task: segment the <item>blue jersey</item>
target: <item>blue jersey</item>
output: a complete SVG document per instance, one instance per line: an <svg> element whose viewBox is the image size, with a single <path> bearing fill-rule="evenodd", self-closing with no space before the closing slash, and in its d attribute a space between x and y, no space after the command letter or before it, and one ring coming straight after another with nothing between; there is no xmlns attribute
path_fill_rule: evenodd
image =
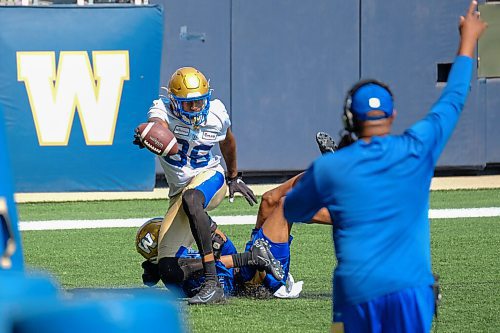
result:
<svg viewBox="0 0 500 333"><path fill-rule="evenodd" d="M281 264L285 273L283 280L278 280L269 274L265 274L262 283L267 289L273 293L277 291L281 286L285 285L288 276L290 265L290 246L293 238L290 234L288 242L280 243L272 242L264 233L263 229L261 228L252 233L252 238L246 245L245 252L250 251L254 243L259 239L264 239L269 243L271 252L277 261L278 260ZM251 281L257 273L257 268L255 267L245 266L240 268L240 277L243 282Z"/></svg>
<svg viewBox="0 0 500 333"><path fill-rule="evenodd" d="M233 294L235 290L234 272L234 268L226 268L222 262L216 260L216 268L218 279L224 290L225 295L229 296ZM181 287L188 296L196 295L204 281L204 276L199 278L191 278L181 283ZM176 258L188 258L201 259L201 256L197 250L195 250L181 246L176 254ZM228 236L226 241L221 248L221 256L236 254L237 250Z"/></svg>
<svg viewBox="0 0 500 333"><path fill-rule="evenodd" d="M441 96L426 117L400 135L389 135L381 137L373 137L369 143L360 140L332 154L327 154L316 160L285 199L284 213L289 222L309 221L321 207L327 207L333 221L333 237L338 263L334 273L334 305L358 304L383 295L409 288L431 285L433 281L430 254L430 235L428 215L430 185L436 163L459 118L469 90L472 68L472 59L465 56L458 56L449 74L448 83Z"/></svg>

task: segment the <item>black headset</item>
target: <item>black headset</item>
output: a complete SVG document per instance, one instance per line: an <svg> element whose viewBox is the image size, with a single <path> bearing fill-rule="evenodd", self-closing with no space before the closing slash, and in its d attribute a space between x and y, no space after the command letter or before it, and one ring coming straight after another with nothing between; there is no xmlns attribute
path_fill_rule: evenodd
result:
<svg viewBox="0 0 500 333"><path fill-rule="evenodd" d="M388 91L392 99L394 99L393 94L388 85L380 81L373 79L363 79L354 84L348 92L345 99L344 104L344 108L342 118L345 130L351 133L355 133L357 130L357 125L353 114L351 109L352 99L353 95L355 94L357 90L364 86L368 84L374 84L379 86L383 88Z"/></svg>

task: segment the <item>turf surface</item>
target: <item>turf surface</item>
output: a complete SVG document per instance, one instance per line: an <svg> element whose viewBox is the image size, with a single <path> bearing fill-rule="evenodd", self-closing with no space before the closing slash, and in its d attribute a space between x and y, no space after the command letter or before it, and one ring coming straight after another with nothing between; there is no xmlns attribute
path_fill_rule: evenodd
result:
<svg viewBox="0 0 500 333"><path fill-rule="evenodd" d="M464 219L441 219L431 221L431 243L433 258L433 270L440 274L444 297L439 313L436 332L500 332L500 218L468 218ZM310 225L296 225L293 229L292 260L291 271L296 280L304 280L304 289L301 298L294 300L257 300L249 298L231 298L224 306L209 306L191 307L187 309L188 324L193 332L253 332L258 331L275 332L282 330L289 332L325 332L329 330L331 314L331 276L334 263L330 230L328 226ZM134 250L135 228L118 228L114 229L97 229L42 231L22 231L26 264L30 267L41 268L52 273L64 288L136 288L141 286L141 258ZM19 213L22 220L127 218L163 215L167 203L159 200L138 200L134 201L113 201L47 204L19 204ZM499 206L500 190L481 190L477 191L439 191L431 193L431 208L459 208ZM234 206L224 203L213 215L237 215L256 214L256 208L251 208L241 199ZM230 235L238 249L242 249L250 234L250 226L222 226L223 230ZM320 249L313 252L313 246Z"/></svg>
<svg viewBox="0 0 500 333"><path fill-rule="evenodd" d="M163 216L168 206L168 200L140 200L95 201L75 202L31 203L18 204L18 209L21 221L71 219L96 219L125 218L137 218ZM500 189L485 189L481 190L431 191L431 209L445 208L495 207L500 205ZM257 215L257 206L249 206L243 198L237 196L234 203L230 203L226 200L216 209L210 213L214 216L241 215Z"/></svg>

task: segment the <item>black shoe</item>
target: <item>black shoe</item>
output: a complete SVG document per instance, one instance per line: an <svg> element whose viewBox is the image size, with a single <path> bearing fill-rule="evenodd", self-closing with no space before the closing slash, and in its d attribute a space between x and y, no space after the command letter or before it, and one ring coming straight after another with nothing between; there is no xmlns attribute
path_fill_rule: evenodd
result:
<svg viewBox="0 0 500 333"><path fill-rule="evenodd" d="M202 286L199 292L194 296L188 299L188 305L203 304L211 304L224 302L225 298L223 289L217 281L211 280L206 280Z"/></svg>
<svg viewBox="0 0 500 333"><path fill-rule="evenodd" d="M324 132L318 132L316 135L316 141L321 152L323 154L331 152L335 152L338 148L338 146L330 135Z"/></svg>
<svg viewBox="0 0 500 333"><path fill-rule="evenodd" d="M250 250L252 257L253 265L257 266L258 269L266 271L266 273L270 274L276 279L281 281L284 277L284 271L282 266L280 262L276 260L270 250L269 243L265 240L259 237L254 243Z"/></svg>

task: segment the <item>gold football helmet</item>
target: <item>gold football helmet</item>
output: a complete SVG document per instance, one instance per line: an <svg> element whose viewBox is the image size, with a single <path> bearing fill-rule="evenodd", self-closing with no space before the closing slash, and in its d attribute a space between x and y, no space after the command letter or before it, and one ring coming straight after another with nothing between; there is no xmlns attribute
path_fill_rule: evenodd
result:
<svg viewBox="0 0 500 333"><path fill-rule="evenodd" d="M203 74L195 68L191 67L182 67L175 71L171 77L167 89L172 111L177 118L187 125L200 126L206 119L210 105L211 91L209 87L209 82Z"/></svg>
<svg viewBox="0 0 500 333"><path fill-rule="evenodd" d="M136 250L146 259L156 264L158 260L158 241L160 228L163 218L161 217L156 217L149 220L142 225L137 232L136 237Z"/></svg>

